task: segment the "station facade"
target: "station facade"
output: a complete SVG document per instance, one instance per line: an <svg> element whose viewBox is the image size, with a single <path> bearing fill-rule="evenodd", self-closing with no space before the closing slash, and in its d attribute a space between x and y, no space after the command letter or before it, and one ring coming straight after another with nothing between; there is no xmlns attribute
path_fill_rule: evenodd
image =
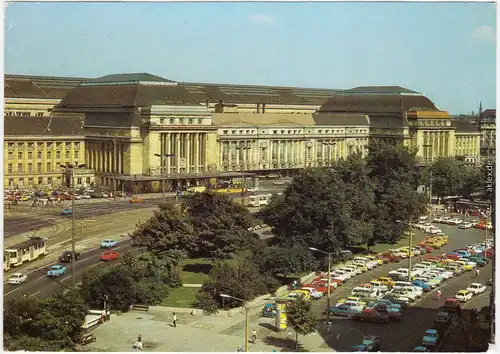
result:
<svg viewBox="0 0 500 354"><path fill-rule="evenodd" d="M22 139L19 134L37 119L50 119L54 122L79 122L79 131L71 130L70 125L56 137L69 149L70 161L76 160L75 153L95 175L90 176L93 183L112 190L158 191L163 180L172 188L200 185L212 186L237 180L247 176L291 175L299 169L307 167L328 167L337 160L355 152L365 154L370 139L401 141L417 150L417 156L424 161L447 156L465 156L468 163L479 163L480 134L472 125L454 124L448 113L440 110L429 99L417 92L395 86L375 87L360 87L348 90L181 83L149 74L119 74L105 76L97 79L6 76L6 119L5 142ZM42 174L47 164L47 144L56 141L51 133L43 130L30 132L42 145ZM24 186L30 185L29 177L18 173L14 176L15 159L6 167L5 187L22 180ZM57 184L59 175L55 173L36 182ZM65 161L68 152L60 150L64 157L50 162L52 168ZM6 154L14 146L5 145ZM20 123L7 125L7 119ZM57 148L50 155L51 160L57 152ZM10 154L3 160L8 164Z"/></svg>

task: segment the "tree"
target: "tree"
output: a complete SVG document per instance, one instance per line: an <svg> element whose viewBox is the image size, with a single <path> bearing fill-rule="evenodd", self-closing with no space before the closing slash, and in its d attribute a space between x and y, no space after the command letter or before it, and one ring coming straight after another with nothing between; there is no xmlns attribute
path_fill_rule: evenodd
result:
<svg viewBox="0 0 500 354"><path fill-rule="evenodd" d="M482 176L480 174L480 170L474 167L470 166L463 166L461 169L461 184L458 191L458 194L463 196L463 197L468 199L471 198L472 194L480 191L481 187Z"/></svg>
<svg viewBox="0 0 500 354"><path fill-rule="evenodd" d="M184 252L191 252L195 247L195 236L193 228L191 224L190 215L182 208L171 203L160 204L159 209L154 211L154 215L148 221L138 224L131 236L132 240L140 247L145 247L151 252L156 255L161 255L166 252L170 252L173 250L178 250Z"/></svg>
<svg viewBox="0 0 500 354"><path fill-rule="evenodd" d="M190 221L194 231L196 242L196 249L190 256L207 257L219 260L227 258L232 253L242 248L247 242L247 238L255 238L256 236L247 230L252 226L251 220L251 216L248 210L242 206L236 204L226 196L209 192L195 193L186 197L183 201L183 205L190 217Z"/></svg>
<svg viewBox="0 0 500 354"><path fill-rule="evenodd" d="M236 307L242 305L238 301L228 298L222 298L219 294L227 294L245 300L250 300L269 291L268 283L273 282L268 276L261 275L256 266L248 260L244 260L235 265L225 262L220 263L214 267L211 272L211 278L203 284L200 292L206 294L197 296L197 305L208 313L212 312L214 303L216 303L218 308L222 307L227 308ZM207 300L211 297L212 301Z"/></svg>
<svg viewBox="0 0 500 354"><path fill-rule="evenodd" d="M454 158L446 157L437 159L432 165L432 186L433 192L440 200L444 197L458 194L463 184L463 167L461 163Z"/></svg>
<svg viewBox="0 0 500 354"><path fill-rule="evenodd" d="M373 242L388 242L393 243L400 239L404 228L403 224L398 224L396 220L411 221L416 221L419 216L425 213L427 206L426 197L416 192L420 179L416 164L415 151L407 149L402 143L388 143L377 141L371 141L369 148L369 152L366 160L370 178L373 184L375 199L375 209L373 219Z"/></svg>
<svg viewBox="0 0 500 354"><path fill-rule="evenodd" d="M107 295L109 308L124 311L128 311L131 305L138 303L149 305L154 305L160 303L168 294L169 289L167 276L156 273L157 269L149 262L140 260L133 266L123 264L117 265L104 271L99 271L92 269L84 273L82 284L82 293L87 303L92 307L102 308L103 300ZM138 271L141 268L143 272Z"/></svg>
<svg viewBox="0 0 500 354"><path fill-rule="evenodd" d="M253 255L252 260L256 265L262 274L269 274L275 277L280 276L285 277L292 274L300 274L313 270L317 265L314 257L309 249L297 246L288 248L279 246L270 246Z"/></svg>
<svg viewBox="0 0 500 354"><path fill-rule="evenodd" d="M77 292L70 291L66 293L57 293L52 297L45 300L40 300L23 296L9 301L4 308L4 336L6 347L10 350L57 351L74 348L75 343L79 340L86 314L86 309L82 296Z"/></svg>
<svg viewBox="0 0 500 354"><path fill-rule="evenodd" d="M332 252L339 249L344 244L345 232L349 222L347 197L345 184L336 172L325 169L312 169L299 172L282 196L272 199L270 204L261 212L261 216L265 222L273 228L273 232L280 245L284 247L291 247L296 244L305 247L313 247Z"/></svg>
<svg viewBox="0 0 500 354"><path fill-rule="evenodd" d="M311 310L311 302L307 300L306 301L303 297L299 297L288 305L286 310L287 322L288 327L292 327L296 334L296 349L299 343L298 338L299 334L303 336L309 335L309 334L314 332L316 327L316 320Z"/></svg>

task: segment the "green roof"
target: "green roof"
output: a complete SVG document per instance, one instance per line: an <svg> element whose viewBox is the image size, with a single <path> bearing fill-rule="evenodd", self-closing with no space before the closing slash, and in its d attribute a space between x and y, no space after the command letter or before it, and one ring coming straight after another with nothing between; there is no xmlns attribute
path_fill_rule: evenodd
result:
<svg viewBox="0 0 500 354"><path fill-rule="evenodd" d="M346 90L341 93L348 94L352 93L361 94L421 94L418 92L414 91L398 86L361 86Z"/></svg>
<svg viewBox="0 0 500 354"><path fill-rule="evenodd" d="M90 80L85 83L86 85L99 84L121 84L145 82L160 83L174 83L175 81L167 79L154 75L147 73L131 73L127 74L113 74L104 76L94 79Z"/></svg>

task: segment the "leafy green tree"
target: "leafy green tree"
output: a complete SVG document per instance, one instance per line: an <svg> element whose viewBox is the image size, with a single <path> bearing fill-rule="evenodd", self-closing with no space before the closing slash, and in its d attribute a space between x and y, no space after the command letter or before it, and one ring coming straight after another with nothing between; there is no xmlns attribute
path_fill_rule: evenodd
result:
<svg viewBox="0 0 500 354"><path fill-rule="evenodd" d="M310 334L314 332L316 327L316 320L311 310L311 301L306 300L301 296L294 301L288 304L286 311L287 321L287 326L293 328L296 334L296 346L297 348L299 343L298 336L300 335L305 336Z"/></svg>
<svg viewBox="0 0 500 354"><path fill-rule="evenodd" d="M454 158L447 157L445 158L440 158L433 162L431 169L432 169L432 184L433 194L437 196L441 200L446 196L457 195L463 183L462 163Z"/></svg>
<svg viewBox="0 0 500 354"><path fill-rule="evenodd" d="M219 294L227 294L245 300L250 300L269 291L267 284L271 281L268 276L261 275L255 265L248 260L244 260L235 265L225 262L220 263L214 267L211 272L211 279L205 282L200 291L207 295L199 295L197 305L207 312L211 312L214 301L220 307L226 308L237 307L241 305L238 301L228 298L222 298ZM213 301L207 301L209 296ZM208 305L208 308L203 307Z"/></svg>
<svg viewBox="0 0 500 354"><path fill-rule="evenodd" d="M154 211L153 215L148 221L138 224L136 228L131 235L131 238L138 246L145 247L153 254L160 255L168 251L177 250L185 252L189 252L193 250L195 246L195 234L191 223L190 216L184 209L171 203L160 204L159 209Z"/></svg>
<svg viewBox="0 0 500 354"><path fill-rule="evenodd" d="M369 152L366 160L370 178L374 186L375 202L375 210L373 218L373 242L386 242L393 243L400 239L404 229L404 225L398 224L397 220L416 221L418 217L426 212L427 206L427 201L424 195L417 193L417 189L420 179L416 164L415 151L410 150L401 143L394 144L377 141L371 141L369 148Z"/></svg>
<svg viewBox="0 0 500 354"><path fill-rule="evenodd" d="M458 194L463 196L463 197L468 199L471 198L472 194L480 191L481 187L482 176L480 174L481 170L471 166L463 166L460 171L462 175L461 178L461 182L460 186L458 190Z"/></svg>
<svg viewBox="0 0 500 354"><path fill-rule="evenodd" d="M77 292L70 291L66 293L57 293L52 297L45 300L40 300L23 296L9 301L4 308L4 336L6 347L10 350L33 350L37 351L46 350L56 351L63 350L72 350L75 344L80 338L82 331L81 327L85 319L86 309L82 296Z"/></svg>
<svg viewBox="0 0 500 354"><path fill-rule="evenodd" d="M271 226L280 245L287 247L298 245L305 247L315 247L327 251L336 251L344 242L344 235L349 222L347 197L345 184L336 172L325 169L308 169L299 173L285 191L282 196L272 199L270 204L261 212L261 216L266 223Z"/></svg>
<svg viewBox="0 0 500 354"><path fill-rule="evenodd" d="M254 234L248 231L251 226L251 215L247 209L235 203L225 195L208 192L190 194L183 200L183 204L190 217L190 221L194 231L196 242L196 251L191 253L191 256L208 257L219 260L227 258L232 253L242 248L247 242L247 238L255 238Z"/></svg>
<svg viewBox="0 0 500 354"><path fill-rule="evenodd" d="M219 302L215 300L215 297L211 294L205 291L199 291L196 296L195 305L203 310L203 314L206 315L210 315L217 314L218 312L219 306Z"/></svg>
<svg viewBox="0 0 500 354"><path fill-rule="evenodd" d="M297 246L289 248L278 246L270 246L253 255L252 259L262 274L269 274L275 276L280 276L285 277L294 274L296 275L313 270L317 264L314 257L309 249Z"/></svg>

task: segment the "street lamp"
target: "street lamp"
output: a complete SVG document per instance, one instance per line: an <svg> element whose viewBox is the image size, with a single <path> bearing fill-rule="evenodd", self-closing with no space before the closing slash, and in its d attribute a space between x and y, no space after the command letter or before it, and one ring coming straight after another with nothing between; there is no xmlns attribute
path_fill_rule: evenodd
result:
<svg viewBox="0 0 500 354"><path fill-rule="evenodd" d="M411 274L412 260L412 222L407 223L400 220L396 220L397 223L401 223L409 226L410 227L409 244L409 257L408 276L408 281L411 282L412 278Z"/></svg>
<svg viewBox="0 0 500 354"><path fill-rule="evenodd" d="M330 288L331 284L331 255L342 253L348 253L348 251L333 252L333 253L326 252L313 247L309 247L310 250L320 252L324 254L328 255L328 273L327 294L327 299L326 320L328 326L329 324L329 318L330 298L331 292Z"/></svg>
<svg viewBox="0 0 500 354"><path fill-rule="evenodd" d="M248 336L248 326L249 322L248 317L248 306L245 300L238 298L225 294L218 294L223 298L230 298L244 303L245 309L245 352L248 352L248 343L249 345Z"/></svg>
<svg viewBox="0 0 500 354"><path fill-rule="evenodd" d="M429 223L432 219L432 166L430 166L429 171ZM426 158L426 165L429 166L429 163L432 163L432 157L433 159L432 152L432 145L430 144L424 144L423 147L427 149L425 154ZM427 148L431 149L430 150L430 159L428 158L429 156Z"/></svg>
<svg viewBox="0 0 500 354"><path fill-rule="evenodd" d="M174 154L160 154L154 153L154 156L160 157L161 159L162 164L168 158L174 157L176 155ZM165 187L166 181L164 177L162 180L162 203L166 202L165 201ZM167 178L169 172L167 168Z"/></svg>
<svg viewBox="0 0 500 354"><path fill-rule="evenodd" d="M76 223L75 214L75 198L76 194L75 177L75 172L74 174L75 169L80 169L85 168L85 164L78 164L78 161L73 164L60 165L60 167L71 171L72 200L72 204L71 208L72 212L72 260L71 259L72 265L71 273L72 281L72 289L76 291L76 283L75 270L76 264L75 255L76 251L75 230L76 226L75 221Z"/></svg>
<svg viewBox="0 0 500 354"><path fill-rule="evenodd" d="M242 182L241 201L242 206L244 206L245 186L245 178L244 173L245 165L244 152L241 156L241 170ZM243 151L249 150L252 148L248 143L242 144L239 145L241 146L235 146L236 150Z"/></svg>

